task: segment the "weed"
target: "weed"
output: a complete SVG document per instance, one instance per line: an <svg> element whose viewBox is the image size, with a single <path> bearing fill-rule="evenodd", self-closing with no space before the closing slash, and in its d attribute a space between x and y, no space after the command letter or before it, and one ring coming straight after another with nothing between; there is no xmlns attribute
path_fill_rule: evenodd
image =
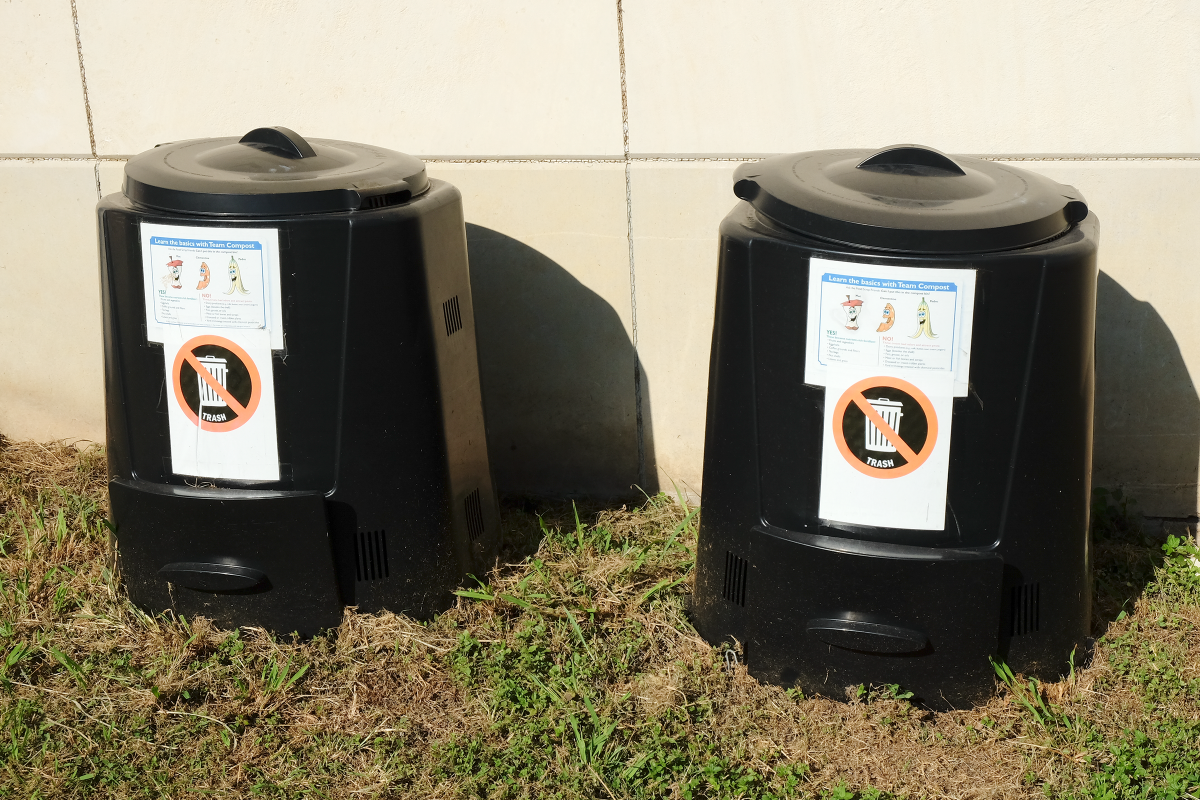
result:
<svg viewBox="0 0 1200 800"><path fill-rule="evenodd" d="M292 660L290 656L285 663L275 658L269 658L263 667L261 675L264 693L268 695L278 694L289 688L299 680L308 670L311 664L305 664L292 671Z"/></svg>

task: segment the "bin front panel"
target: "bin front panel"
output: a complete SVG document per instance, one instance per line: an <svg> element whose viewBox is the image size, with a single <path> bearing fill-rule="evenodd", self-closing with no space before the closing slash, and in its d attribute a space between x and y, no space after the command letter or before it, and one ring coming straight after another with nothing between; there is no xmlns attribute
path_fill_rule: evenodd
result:
<svg viewBox="0 0 1200 800"><path fill-rule="evenodd" d="M833 252L772 240L756 240L751 247L753 339L762 519L788 530L812 531L818 522L825 388L804 384L808 269L811 256L897 266L976 268L977 282L969 395L954 400L945 529L936 532L829 523L848 537L926 546L977 547L997 544L1001 537L1006 498L1011 501L1013 487L1045 470L1015 472L1014 443L1022 425L1047 430L1041 439L1025 438L1034 453L1053 445L1057 452L1077 452L1083 440L1057 443L1065 430L1078 430L1080 419L1090 419L1090 397L1083 386L1081 348L1091 341L1091 327L1084 325L1089 297L1086 270L1072 269L1072 257L1049 259L1038 247L1027 253L993 254L969 261L937 262ZM1060 364L1062 376L1040 375L1035 390L1071 383L1057 403L1029 403L1029 365ZM1037 306L1045 274L1060 296L1051 315ZM1059 470L1053 480L1060 483L1064 475ZM1073 474L1080 470L1063 464Z"/></svg>
<svg viewBox="0 0 1200 800"><path fill-rule="evenodd" d="M344 219L306 220L302 226L294 221L269 220L215 225L213 219L183 219L139 212L120 195L107 197L100 205L100 219L105 235L105 327L112 344L107 348L106 391L110 429L123 429L124 436L109 436L110 442L119 441L116 460L109 459L113 475L176 485L193 484L198 476L176 474L172 469L167 403L177 402L165 369L163 345L147 341L140 233L140 222L218 227L273 227L279 230L281 287L285 350L273 352L271 361L280 465L280 481L255 482L263 488L330 491L334 484L342 399L341 394L348 266L348 224ZM219 485L237 486L239 482L216 480Z"/></svg>
<svg viewBox="0 0 1200 800"><path fill-rule="evenodd" d="M933 707L944 707L983 700L994 690L988 658L996 652L1003 563L994 553L887 545L838 549L837 541L821 537L756 526L750 536L750 568L745 591L749 633L746 655L751 675L775 684L801 687L807 692L843 698L845 687L896 683Z"/></svg>
<svg viewBox="0 0 1200 800"><path fill-rule="evenodd" d="M122 577L134 603L157 610L168 609L188 617L202 615L225 627L248 625L309 636L340 624L342 609L330 544L323 497L319 492L273 493L225 489L197 489L120 479L111 481L109 488Z"/></svg>

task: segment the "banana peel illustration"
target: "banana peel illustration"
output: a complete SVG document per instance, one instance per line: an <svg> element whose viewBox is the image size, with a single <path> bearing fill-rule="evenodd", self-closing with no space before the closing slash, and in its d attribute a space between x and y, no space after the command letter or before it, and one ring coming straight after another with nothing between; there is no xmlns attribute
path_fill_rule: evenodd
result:
<svg viewBox="0 0 1200 800"><path fill-rule="evenodd" d="M243 285L239 267L235 258L231 257L230 263L228 267L228 272L230 280L230 288L224 293L228 295L232 294L235 290L242 294L249 294L249 292Z"/></svg>
<svg viewBox="0 0 1200 800"><path fill-rule="evenodd" d="M926 338L935 339L939 337L932 332L930 310L926 299L923 298L917 309L918 326L917 330L910 338L916 339L924 335Z"/></svg>

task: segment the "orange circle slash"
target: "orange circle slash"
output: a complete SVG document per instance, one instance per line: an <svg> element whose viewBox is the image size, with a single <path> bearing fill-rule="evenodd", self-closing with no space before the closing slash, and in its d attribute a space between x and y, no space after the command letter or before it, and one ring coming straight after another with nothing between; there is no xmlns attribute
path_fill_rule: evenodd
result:
<svg viewBox="0 0 1200 800"><path fill-rule="evenodd" d="M885 376L863 379L849 387L838 400L832 414L834 438L839 450L850 465L869 477L891 479L912 473L927 460L935 445L938 431L937 419L932 403L926 395L914 385L901 379ZM864 394L867 389L881 386L891 387L904 391L916 400L926 415L928 432L925 443L919 452L913 450L868 402ZM851 402L861 410L905 459L907 463L900 467L891 469L881 469L862 463L854 454L847 443L842 429L844 416Z"/></svg>
<svg viewBox="0 0 1200 800"><path fill-rule="evenodd" d="M262 395L260 375L255 364L246 351L232 341L219 336L203 335L189 340L180 349L175 359L172 371L172 382L177 401L186 416L203 430L218 432L228 432L239 428L249 420L258 406ZM250 398L244 406L203 367L195 356L194 349L206 345L214 345L226 349L241 361L247 370L251 384ZM184 397L180 380L180 369L185 362L238 414L237 418L228 422L204 422L191 408Z"/></svg>

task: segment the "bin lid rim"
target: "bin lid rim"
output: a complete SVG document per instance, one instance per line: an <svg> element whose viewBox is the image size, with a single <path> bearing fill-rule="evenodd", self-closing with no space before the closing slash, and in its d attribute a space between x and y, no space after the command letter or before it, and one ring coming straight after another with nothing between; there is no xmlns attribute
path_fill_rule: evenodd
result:
<svg viewBox="0 0 1200 800"><path fill-rule="evenodd" d="M878 150L856 149L819 150L777 156L739 166L734 175L734 193L780 226L823 240L872 249L922 253L987 252L1025 247L1057 237L1088 215L1087 203L1076 189L1010 164L947 154L921 145L895 145Z"/></svg>
<svg viewBox="0 0 1200 800"><path fill-rule="evenodd" d="M331 139L306 139L285 127L259 128L241 136L194 139L163 144L135 156L125 164L124 194L135 202L163 210L210 215L267 216L358 210L367 198L388 196L387 206L420 195L430 187L423 160L413 156L376 146Z"/></svg>

